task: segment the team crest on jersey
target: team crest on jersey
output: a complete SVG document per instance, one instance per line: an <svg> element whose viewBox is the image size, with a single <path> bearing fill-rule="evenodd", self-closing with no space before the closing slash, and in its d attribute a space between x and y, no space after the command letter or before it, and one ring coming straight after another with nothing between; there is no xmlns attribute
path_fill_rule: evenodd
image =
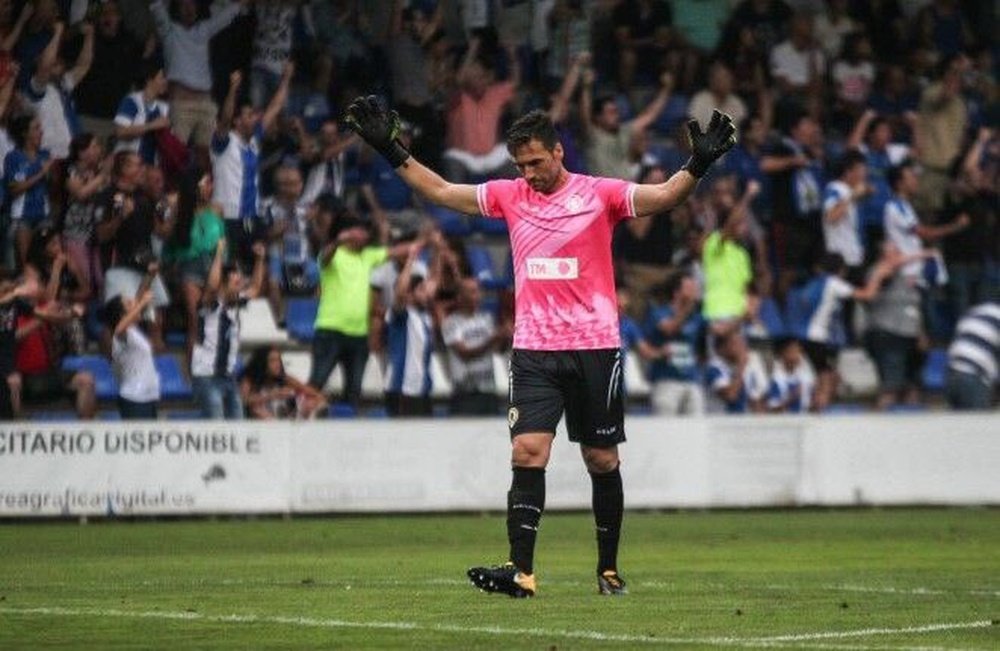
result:
<svg viewBox="0 0 1000 651"><path fill-rule="evenodd" d="M508 411L508 422L509 428L513 428L517 422L519 418L519 410L515 407L510 407Z"/></svg>
<svg viewBox="0 0 1000 651"><path fill-rule="evenodd" d="M572 194L567 201L566 206L569 212L576 213L580 211L583 207L584 203L582 197L576 194Z"/></svg>

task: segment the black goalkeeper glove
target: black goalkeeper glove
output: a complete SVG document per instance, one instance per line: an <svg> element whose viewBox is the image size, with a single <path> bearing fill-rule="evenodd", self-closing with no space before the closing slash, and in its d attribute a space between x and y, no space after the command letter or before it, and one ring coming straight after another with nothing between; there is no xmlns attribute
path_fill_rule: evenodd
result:
<svg viewBox="0 0 1000 651"><path fill-rule="evenodd" d="M716 160L736 144L735 128L731 116L714 109L709 125L703 133L697 120L692 119L688 123L689 138L691 151L691 156L683 168L696 177L701 178Z"/></svg>
<svg viewBox="0 0 1000 651"><path fill-rule="evenodd" d="M373 94L366 97L358 97L347 108L345 120L346 124L379 153L386 158L393 168L398 168L410 157L410 153L397 138L402 130L399 116L394 110L386 111Z"/></svg>

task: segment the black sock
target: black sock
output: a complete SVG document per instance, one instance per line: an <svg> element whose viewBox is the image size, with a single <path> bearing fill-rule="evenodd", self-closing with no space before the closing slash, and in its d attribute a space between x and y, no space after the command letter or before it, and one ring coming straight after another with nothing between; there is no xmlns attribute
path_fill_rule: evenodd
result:
<svg viewBox="0 0 1000 651"><path fill-rule="evenodd" d="M512 468L512 482L508 497L507 526L510 549L510 559L519 570L527 574L533 574L533 556L537 532L545 501L545 468L516 467Z"/></svg>
<svg viewBox="0 0 1000 651"><path fill-rule="evenodd" d="M612 471L598 474L591 473L593 492L593 507L598 547L598 573L617 569L617 557L624 503L622 481L619 466Z"/></svg>

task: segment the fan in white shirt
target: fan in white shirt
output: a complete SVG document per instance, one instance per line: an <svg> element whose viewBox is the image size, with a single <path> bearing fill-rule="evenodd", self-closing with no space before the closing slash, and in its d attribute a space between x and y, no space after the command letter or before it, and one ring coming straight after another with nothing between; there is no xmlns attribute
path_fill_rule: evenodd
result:
<svg viewBox="0 0 1000 651"><path fill-rule="evenodd" d="M112 332L112 368L119 385L119 410L123 420L155 420L157 416L157 406L160 399L160 383L155 364L153 347L139 325L147 308L152 304L153 296L151 285L158 271L158 265L151 262L148 272L139 289L135 298L127 298L122 295L115 296L104 307L105 322Z"/></svg>

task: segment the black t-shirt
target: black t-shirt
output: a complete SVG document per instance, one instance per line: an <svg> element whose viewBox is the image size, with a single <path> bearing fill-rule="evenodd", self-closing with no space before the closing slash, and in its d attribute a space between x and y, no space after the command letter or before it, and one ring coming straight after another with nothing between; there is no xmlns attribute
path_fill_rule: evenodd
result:
<svg viewBox="0 0 1000 651"><path fill-rule="evenodd" d="M944 223L949 223L962 213L967 214L971 221L969 226L948 237L943 239L943 250L946 262L968 264L981 263L996 252L998 233L998 215L995 202L996 196L977 195L958 202L950 202L945 211Z"/></svg>
<svg viewBox="0 0 1000 651"><path fill-rule="evenodd" d="M616 258L624 262L663 266L669 265L673 254L673 225L669 215L655 215L647 218L653 221L644 237L640 238L636 237L628 227L627 223L623 222L616 227L613 242L613 250Z"/></svg>
<svg viewBox="0 0 1000 651"><path fill-rule="evenodd" d="M88 73L80 82L74 91L77 112L82 115L111 119L116 115L119 103L130 91L136 78L143 46L121 28L118 35L112 38L103 37L99 32L95 33L93 63Z"/></svg>
<svg viewBox="0 0 1000 651"><path fill-rule="evenodd" d="M630 31L630 36L636 39L653 37L659 28L672 26L672 14L671 7L666 2L654 0L648 14L643 14L640 8L638 0L625 0L614 9L613 22L615 28L628 27Z"/></svg>
<svg viewBox="0 0 1000 651"><path fill-rule="evenodd" d="M15 368L16 336L18 317L24 315L30 315L33 311L32 305L23 299L18 298L0 305L0 382L6 382L6 378Z"/></svg>
<svg viewBox="0 0 1000 651"><path fill-rule="evenodd" d="M145 271L149 262L153 258L152 247L152 239L155 217L155 206L142 191L127 192L110 187L102 195L97 208L97 222L104 222L114 218L118 209L116 199L119 194L124 198L131 197L134 203L134 211L122 221L110 244L111 265L132 268L141 271Z"/></svg>
<svg viewBox="0 0 1000 651"><path fill-rule="evenodd" d="M793 168L770 174L771 188L772 217L774 221L787 223L794 220L818 226L821 215L821 203L823 186L822 169L818 162L814 161L813 166L806 168ZM771 156L779 157L795 156L798 152L789 144L789 140L785 139L774 144L770 151ZM809 157L808 149L803 152Z"/></svg>
<svg viewBox="0 0 1000 651"><path fill-rule="evenodd" d="M782 0L772 0L763 12L758 12L752 0L746 0L734 9L724 31L724 40L737 40L742 27L746 26L750 27L754 34L757 42L763 51L768 52L784 38L785 27L788 21L792 16L792 9Z"/></svg>

